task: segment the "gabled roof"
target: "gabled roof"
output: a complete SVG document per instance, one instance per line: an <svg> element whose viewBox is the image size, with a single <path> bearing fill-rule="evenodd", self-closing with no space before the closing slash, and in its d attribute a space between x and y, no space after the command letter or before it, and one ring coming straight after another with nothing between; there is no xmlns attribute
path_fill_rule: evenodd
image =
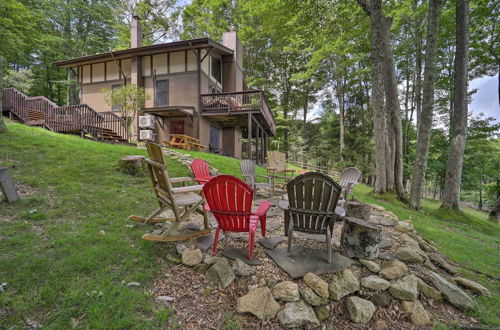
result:
<svg viewBox="0 0 500 330"><path fill-rule="evenodd" d="M167 43L153 45L108 52L94 55L71 59L55 62L54 65L62 67L70 67L78 65L94 63L109 60L126 58L131 56L140 55L148 55L166 52L179 51L189 49L196 49L214 47L220 53L224 55L232 55L234 51L209 38L201 38L197 39L185 40Z"/></svg>

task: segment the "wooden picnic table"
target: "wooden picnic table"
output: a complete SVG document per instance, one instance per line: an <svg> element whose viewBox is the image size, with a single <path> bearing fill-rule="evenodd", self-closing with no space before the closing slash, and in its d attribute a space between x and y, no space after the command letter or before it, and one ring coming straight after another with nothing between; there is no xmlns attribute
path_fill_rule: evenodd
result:
<svg viewBox="0 0 500 330"><path fill-rule="evenodd" d="M174 148L178 148L188 150L192 150L201 151L201 150L206 148L206 146L202 145L200 142L200 140L190 136L182 134L170 134L171 138L170 141L165 141L166 144L170 147Z"/></svg>

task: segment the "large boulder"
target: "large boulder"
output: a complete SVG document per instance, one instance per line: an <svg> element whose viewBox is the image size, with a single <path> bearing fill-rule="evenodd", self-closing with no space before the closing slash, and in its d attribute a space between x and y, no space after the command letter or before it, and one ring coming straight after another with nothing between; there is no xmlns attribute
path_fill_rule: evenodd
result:
<svg viewBox="0 0 500 330"><path fill-rule="evenodd" d="M182 262L183 264L191 267L196 265L202 262L203 258L203 254L201 250L197 249L193 250L185 249L182 253Z"/></svg>
<svg viewBox="0 0 500 330"><path fill-rule="evenodd" d="M329 318L330 314L330 306L322 305L324 306L314 307L313 306L313 310L318 320L321 322Z"/></svg>
<svg viewBox="0 0 500 330"><path fill-rule="evenodd" d="M307 287L301 287L300 289L300 293L303 298L306 302L312 306L319 306L326 305L328 302L328 298L324 298L316 294L311 288Z"/></svg>
<svg viewBox="0 0 500 330"><path fill-rule="evenodd" d="M375 275L371 275L369 276L364 278L360 280L361 286L374 290L378 291L379 290L385 290L391 286L390 282Z"/></svg>
<svg viewBox="0 0 500 330"><path fill-rule="evenodd" d="M430 253L429 256L433 263L446 271L452 275L456 273L456 268L452 265L449 264L442 256L437 253Z"/></svg>
<svg viewBox="0 0 500 330"><path fill-rule="evenodd" d="M235 275L225 258L221 258L214 263L208 270L206 274L207 279L219 284L224 288L226 288L232 283L235 278Z"/></svg>
<svg viewBox="0 0 500 330"><path fill-rule="evenodd" d="M250 266L245 263L239 259L236 259L234 263L232 268L235 274L239 276L249 276L254 274L255 272L255 270Z"/></svg>
<svg viewBox="0 0 500 330"><path fill-rule="evenodd" d="M463 287L471 290L477 293L488 296L491 296L491 292L485 287L471 280L461 277L457 277L453 278L453 281Z"/></svg>
<svg viewBox="0 0 500 330"><path fill-rule="evenodd" d="M441 302L443 298L440 292L436 289L432 287L427 284L421 279L417 277L417 287L418 291L424 295L426 297L433 300Z"/></svg>
<svg viewBox="0 0 500 330"><path fill-rule="evenodd" d="M408 269L406 265L398 260L393 260L395 261L390 261L383 264L381 271L379 273L380 276L388 280L398 279L399 278L407 274L408 273Z"/></svg>
<svg viewBox="0 0 500 330"><path fill-rule="evenodd" d="M346 304L350 318L353 322L360 323L366 323L371 320L372 316L376 309L376 308L372 302L358 297L353 296L346 299Z"/></svg>
<svg viewBox="0 0 500 330"><path fill-rule="evenodd" d="M429 270L428 274L431 280L434 285L443 295L450 303L456 307L463 309L473 309L476 307L474 301L462 290L456 285L451 283L444 278L440 275Z"/></svg>
<svg viewBox="0 0 500 330"><path fill-rule="evenodd" d="M411 302L407 301L402 301L402 307L403 311L410 314L410 319L413 324L417 326L424 326L430 324L431 320L427 312L421 303L418 301Z"/></svg>
<svg viewBox="0 0 500 330"><path fill-rule="evenodd" d="M262 320L269 318L274 318L278 312L281 308L279 304L273 297L271 292L269 288L265 287L251 289L245 296L243 296L237 299L237 313L250 313Z"/></svg>
<svg viewBox="0 0 500 330"><path fill-rule="evenodd" d="M307 305L303 300L295 302L290 302L286 304L285 308L278 312L277 318L282 326L287 328L302 327L308 325L313 325L318 326L319 322L311 306Z"/></svg>
<svg viewBox="0 0 500 330"><path fill-rule="evenodd" d="M413 301L417 299L418 295L417 285L417 281L416 277L412 275L408 275L391 283L389 290L390 293L396 298L403 300Z"/></svg>
<svg viewBox="0 0 500 330"><path fill-rule="evenodd" d="M407 221L399 221L395 228L398 232L406 233L414 230L413 225L409 220L405 220Z"/></svg>
<svg viewBox="0 0 500 330"><path fill-rule="evenodd" d="M381 268L379 264L377 262L369 260L361 259L359 259L360 263L362 264L372 272L377 273L381 270Z"/></svg>
<svg viewBox="0 0 500 330"><path fill-rule="evenodd" d="M303 278L305 282L315 293L324 298L328 298L329 296L328 285L329 284L320 277L312 273L307 273Z"/></svg>
<svg viewBox="0 0 500 330"><path fill-rule="evenodd" d="M272 289L272 293L275 299L287 302L299 301L300 299L298 284L291 281L284 281L276 284Z"/></svg>
<svg viewBox="0 0 500 330"><path fill-rule="evenodd" d="M381 307L385 307L389 306L392 300L393 299L391 295L385 292L384 292L373 295L368 299L373 302L376 306Z"/></svg>
<svg viewBox="0 0 500 330"><path fill-rule="evenodd" d="M329 294L330 299L339 300L345 296L357 291L360 287L359 281L355 274L351 270L347 269L338 274L334 275L328 286Z"/></svg>
<svg viewBox="0 0 500 330"><path fill-rule="evenodd" d="M421 252L417 242L416 241L417 247L409 246L400 248L396 253L396 257L400 260L404 262L411 263L420 263L424 261L424 257L422 256L423 252L422 250Z"/></svg>

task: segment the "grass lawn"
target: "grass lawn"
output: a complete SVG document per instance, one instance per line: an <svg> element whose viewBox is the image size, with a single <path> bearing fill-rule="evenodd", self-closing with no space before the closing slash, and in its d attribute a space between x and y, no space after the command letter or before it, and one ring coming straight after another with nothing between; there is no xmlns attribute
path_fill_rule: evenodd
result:
<svg viewBox="0 0 500 330"><path fill-rule="evenodd" d="M119 158L126 155L140 154L145 155L145 151L130 147L98 143L8 122L9 133L0 135L0 166L8 167L11 175L31 193L13 205L0 201L0 283L7 282L6 292L0 293L0 328L26 328L27 322L36 321L48 328L150 328L165 327L172 311L155 307L149 288L160 269L165 257L172 250L172 245L147 242L140 238L148 228L139 225L129 228L127 218L129 214L146 215L157 207L148 177L130 177L115 170L114 166ZM436 202L426 201L424 214L409 210L387 196L382 200L374 200L369 187L358 185L355 190L355 196L363 201L380 204L403 219L411 218L419 232L436 243L445 254L460 265L498 276L500 230L498 225L487 222L485 214L468 209L462 214L446 214L439 210ZM476 300L480 308L473 315L490 326L499 326L500 290L498 282L464 270L464 275L487 286L494 294L492 298L481 297ZM188 152L193 156L205 159L222 173L240 176L239 160L204 153ZM188 169L168 159L169 171L172 177L189 175ZM141 286L126 286L130 282L139 282ZM265 174L265 170L259 167L258 174Z"/></svg>

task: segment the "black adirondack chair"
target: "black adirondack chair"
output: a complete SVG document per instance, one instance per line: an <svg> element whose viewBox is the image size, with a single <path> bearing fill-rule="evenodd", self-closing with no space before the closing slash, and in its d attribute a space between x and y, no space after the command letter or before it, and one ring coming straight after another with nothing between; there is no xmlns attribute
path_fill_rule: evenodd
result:
<svg viewBox="0 0 500 330"><path fill-rule="evenodd" d="M341 191L341 186L327 176L317 172L313 172L300 175L287 183L288 203L288 207L285 211L285 218L289 223L285 223L285 227L288 227L288 253L291 253L292 237L294 231L316 234L325 234L326 238L328 258L328 262L331 263L331 240L334 223L341 217L335 211Z"/></svg>

